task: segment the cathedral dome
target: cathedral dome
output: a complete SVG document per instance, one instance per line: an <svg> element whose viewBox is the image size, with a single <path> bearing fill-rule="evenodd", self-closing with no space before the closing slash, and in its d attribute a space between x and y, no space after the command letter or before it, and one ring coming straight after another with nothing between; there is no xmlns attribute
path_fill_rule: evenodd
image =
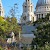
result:
<svg viewBox="0 0 50 50"><path fill-rule="evenodd" d="M36 7L47 5L50 5L50 0L38 0L37 3Z"/></svg>

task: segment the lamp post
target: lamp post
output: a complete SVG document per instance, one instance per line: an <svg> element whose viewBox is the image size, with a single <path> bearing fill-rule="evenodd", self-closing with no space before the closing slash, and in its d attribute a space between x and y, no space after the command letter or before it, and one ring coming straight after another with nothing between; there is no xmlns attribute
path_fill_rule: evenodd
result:
<svg viewBox="0 0 50 50"><path fill-rule="evenodd" d="M19 32L19 42L21 40L20 31Z"/></svg>
<svg viewBox="0 0 50 50"><path fill-rule="evenodd" d="M19 50L21 50L21 45L22 47L21 40L21 34L19 30Z"/></svg>

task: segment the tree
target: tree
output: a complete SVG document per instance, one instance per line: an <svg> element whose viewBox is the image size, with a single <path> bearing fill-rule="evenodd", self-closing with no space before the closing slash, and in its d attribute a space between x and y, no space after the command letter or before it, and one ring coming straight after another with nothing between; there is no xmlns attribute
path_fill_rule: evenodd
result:
<svg viewBox="0 0 50 50"><path fill-rule="evenodd" d="M32 50L36 44L36 50L50 50L46 48L46 46L50 47L49 43L50 45L50 23L49 18L50 14L47 14L45 18L41 20L39 19L37 23L38 25L35 31L33 31L35 36L35 37L32 42Z"/></svg>
<svg viewBox="0 0 50 50"><path fill-rule="evenodd" d="M4 17L0 16L0 43L6 43L7 38L11 38L10 37L9 35L12 33L10 32L14 32L16 37L17 37L18 33L21 32L21 27L18 25L16 17L16 11L17 13L16 8L16 3L13 8L13 10L11 10L10 15L11 13L11 17L3 18Z"/></svg>
<svg viewBox="0 0 50 50"><path fill-rule="evenodd" d="M12 32L16 33L14 34L17 35L18 35L19 31L21 31L21 27L18 25L17 20L15 17L10 17L12 18L8 17L4 19L3 17L0 17L1 21L0 19L0 42L5 43L8 36L10 38L9 34ZM17 37L18 36L16 36L16 37Z"/></svg>
<svg viewBox="0 0 50 50"><path fill-rule="evenodd" d="M0 49L0 50L4 50L1 46Z"/></svg>
<svg viewBox="0 0 50 50"><path fill-rule="evenodd" d="M20 30L21 32L21 27L18 25L17 20L15 17L11 17L10 19L9 16L6 20L9 22L9 30L12 30L9 32L13 31L15 34L19 33ZM8 19L9 20L7 20L7 19Z"/></svg>

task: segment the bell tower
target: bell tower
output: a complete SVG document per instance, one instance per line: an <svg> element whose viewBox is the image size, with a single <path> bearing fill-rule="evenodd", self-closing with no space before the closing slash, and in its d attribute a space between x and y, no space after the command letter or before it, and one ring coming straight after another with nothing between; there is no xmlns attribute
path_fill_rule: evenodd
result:
<svg viewBox="0 0 50 50"><path fill-rule="evenodd" d="M31 0L26 0L27 3L31 3Z"/></svg>
<svg viewBox="0 0 50 50"><path fill-rule="evenodd" d="M0 0L0 16L4 17L4 11L2 3L2 0Z"/></svg>
<svg viewBox="0 0 50 50"><path fill-rule="evenodd" d="M21 23L25 23L26 25L26 23L35 21L36 19L34 14L33 5L31 1L32 0L25 0L25 2L23 4L23 12L21 18Z"/></svg>

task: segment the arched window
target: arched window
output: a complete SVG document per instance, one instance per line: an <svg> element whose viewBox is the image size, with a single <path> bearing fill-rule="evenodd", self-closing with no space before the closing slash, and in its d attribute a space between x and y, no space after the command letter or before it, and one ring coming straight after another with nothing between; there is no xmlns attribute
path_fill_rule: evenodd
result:
<svg viewBox="0 0 50 50"><path fill-rule="evenodd" d="M40 13L39 15L39 20L40 18Z"/></svg>
<svg viewBox="0 0 50 50"><path fill-rule="evenodd" d="M44 0L44 1L46 5L46 0Z"/></svg>
<svg viewBox="0 0 50 50"><path fill-rule="evenodd" d="M37 15L37 20L38 18L38 13Z"/></svg>
<svg viewBox="0 0 50 50"><path fill-rule="evenodd" d="M42 17L43 19L43 15L42 13Z"/></svg>
<svg viewBox="0 0 50 50"><path fill-rule="evenodd" d="M26 16L24 16L23 19L26 20Z"/></svg>
<svg viewBox="0 0 50 50"><path fill-rule="evenodd" d="M27 3L27 0L26 1Z"/></svg>
<svg viewBox="0 0 50 50"><path fill-rule="evenodd" d="M24 9L25 13L27 10L27 6L25 6L25 11Z"/></svg>
<svg viewBox="0 0 50 50"><path fill-rule="evenodd" d="M33 18L33 23L34 21L34 16Z"/></svg>
<svg viewBox="0 0 50 50"><path fill-rule="evenodd" d="M32 5L31 7L31 13L32 11Z"/></svg>
<svg viewBox="0 0 50 50"><path fill-rule="evenodd" d="M25 7L26 9L26 6Z"/></svg>
<svg viewBox="0 0 50 50"><path fill-rule="evenodd" d="M28 0L28 1L29 1L30 0Z"/></svg>
<svg viewBox="0 0 50 50"><path fill-rule="evenodd" d="M1 15L1 10L0 12L0 17Z"/></svg>

